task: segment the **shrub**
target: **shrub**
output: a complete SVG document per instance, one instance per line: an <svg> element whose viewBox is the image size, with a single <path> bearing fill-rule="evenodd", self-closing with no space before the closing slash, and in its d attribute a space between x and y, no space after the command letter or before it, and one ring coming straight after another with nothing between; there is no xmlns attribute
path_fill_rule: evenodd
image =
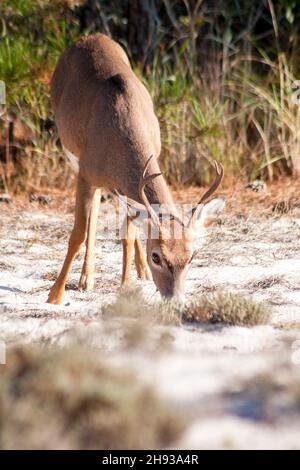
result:
<svg viewBox="0 0 300 470"><path fill-rule="evenodd" d="M252 326L267 323L270 317L270 309L262 303L257 303L238 294L229 293L221 291L219 291L211 295L203 295L193 300L184 312L183 318L187 321L210 323L223 323L231 325Z"/></svg>
<svg viewBox="0 0 300 470"><path fill-rule="evenodd" d="M130 373L114 367L102 358L99 351L77 346L60 349L34 349L26 347L11 349L7 355L7 364L1 373L0 382L0 449L129 449L162 448L172 444L184 427L180 414L157 397L152 388L142 383Z"/></svg>

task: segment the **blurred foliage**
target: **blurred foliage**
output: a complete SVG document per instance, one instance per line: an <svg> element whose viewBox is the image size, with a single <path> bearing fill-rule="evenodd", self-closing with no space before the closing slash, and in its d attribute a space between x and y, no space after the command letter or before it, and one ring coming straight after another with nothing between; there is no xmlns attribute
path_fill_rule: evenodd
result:
<svg viewBox="0 0 300 470"><path fill-rule="evenodd" d="M43 349L32 347L20 347L10 348L7 353L7 364L0 377L0 449L143 449L147 448L158 449L168 447L178 439L188 421L179 410L172 405L161 400L151 386L144 383L133 374L111 364L107 359L102 359L101 351L77 345L60 348L48 347Z"/></svg>
<svg viewBox="0 0 300 470"><path fill-rule="evenodd" d="M52 178L50 169L58 163L64 173L68 171L61 158L57 140L44 134L45 123L52 115L49 97L49 82L57 59L66 46L81 35L101 31L119 41L128 53L135 71L145 83L153 96L162 131L162 166L171 184L206 184L211 176L206 160L216 159L224 163L228 181L238 177L250 179L256 177L273 179L281 175L297 175L300 171L299 152L300 146L298 102L292 99L299 74L300 2L295 0L148 0L132 2L125 0L3 0L0 5L0 79L6 81L8 110L18 116L32 131L32 139L18 151L17 168L12 178L7 177L3 166L7 157L4 138L0 142L0 180L6 189L17 190L30 184L38 186L46 184L65 185L67 178L59 176L59 170ZM68 182L73 180L68 173ZM30 164L35 168L28 171Z"/></svg>

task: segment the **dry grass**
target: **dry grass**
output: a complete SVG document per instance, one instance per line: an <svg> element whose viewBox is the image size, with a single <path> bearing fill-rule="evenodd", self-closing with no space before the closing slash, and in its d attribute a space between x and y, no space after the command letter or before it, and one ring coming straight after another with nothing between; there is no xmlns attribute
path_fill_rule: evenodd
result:
<svg viewBox="0 0 300 470"><path fill-rule="evenodd" d="M188 307L184 310L183 318L185 321L205 323L222 323L230 325L251 326L267 323L270 317L270 309L263 304L257 303L238 294L229 293L221 291L218 291L212 295L203 295L192 301Z"/></svg>
<svg viewBox="0 0 300 470"><path fill-rule="evenodd" d="M179 435L184 426L181 415L165 403L161 402L150 387L140 382L132 374L114 368L99 357L99 352L79 346L66 349L32 349L24 347L8 351L7 365L3 367L0 380L1 387L0 404L0 449L128 449L163 448L172 444Z"/></svg>
<svg viewBox="0 0 300 470"><path fill-rule="evenodd" d="M287 322L282 322L274 324L274 328L281 330L291 331L294 330L300 330L300 321L289 321Z"/></svg>
<svg viewBox="0 0 300 470"><path fill-rule="evenodd" d="M153 310L153 314L154 320L160 324L167 325L177 325L177 326L181 325L183 312L184 310L184 306L182 303L175 300L167 301L169 300L162 300L156 304Z"/></svg>
<svg viewBox="0 0 300 470"><path fill-rule="evenodd" d="M270 276L255 281L250 284L250 286L248 282L248 288L255 290L262 289L267 289L284 282L284 277L282 276Z"/></svg>
<svg viewBox="0 0 300 470"><path fill-rule="evenodd" d="M131 287L122 289L114 302L105 306L103 310L103 315L114 316L121 316L127 318L141 318L148 321L166 325L179 325L184 321L188 322L211 323L221 323L232 325L252 326L266 323L269 321L271 312L270 308L263 304L257 303L238 294L229 293L221 291L217 291L210 295L207 294L201 295L185 305L175 301L162 301L150 304L145 298L140 288Z"/></svg>
<svg viewBox="0 0 300 470"><path fill-rule="evenodd" d="M112 303L103 306L102 311L103 315L109 317L113 316L130 318L151 317L151 306L146 300L143 294L142 290L139 286L131 285L121 287L115 299Z"/></svg>
<svg viewBox="0 0 300 470"><path fill-rule="evenodd" d="M162 325L179 326L181 322L183 306L177 302L165 301L152 302L144 296L141 287L133 284L121 288L114 301L102 307L102 314L108 319L115 317L121 319L122 342L125 350L130 349L140 348L153 354L168 350L172 347L173 337L169 331L163 331L152 329L156 325Z"/></svg>
<svg viewBox="0 0 300 470"><path fill-rule="evenodd" d="M109 317L113 316L137 319L141 319L148 324L151 323L156 323L164 325L180 325L182 316L183 306L182 304L175 301L169 301L163 300L156 302L151 302L144 297L141 287L132 285L121 288L114 302L103 307L103 314Z"/></svg>
<svg viewBox="0 0 300 470"><path fill-rule="evenodd" d="M288 214L299 211L299 199L300 183L299 179L286 178L282 178L274 183L267 183L267 191L263 192L256 192L246 188L245 180L239 178L234 180L227 172L221 190L226 199L226 212L230 213L263 215L272 216L280 216L285 213L274 209L276 206L281 205L282 201L286 201L290 209ZM195 202L203 192L202 188L190 187L188 188L176 189L174 196L178 202Z"/></svg>

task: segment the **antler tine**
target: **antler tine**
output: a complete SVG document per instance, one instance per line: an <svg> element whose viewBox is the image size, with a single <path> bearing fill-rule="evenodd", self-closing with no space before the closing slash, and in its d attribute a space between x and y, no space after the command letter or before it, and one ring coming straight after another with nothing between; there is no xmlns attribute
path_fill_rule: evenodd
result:
<svg viewBox="0 0 300 470"><path fill-rule="evenodd" d="M224 168L222 164L217 162L218 161L214 161L214 167L216 172L216 176L214 181L210 188L203 194L197 204L192 210L192 214L190 222L192 224L197 217L198 217L198 213L200 209L201 205L206 200L216 191L220 184L223 178L224 172Z"/></svg>
<svg viewBox="0 0 300 470"><path fill-rule="evenodd" d="M224 171L223 165L218 163L217 161L214 161L214 165L216 172L216 177L213 183L209 189L202 195L197 205L201 204L207 199L216 191L222 180L223 179Z"/></svg>
<svg viewBox="0 0 300 470"><path fill-rule="evenodd" d="M139 184L139 195L149 214L151 218L154 223L159 225L159 221L158 217L156 213L152 207L145 193L144 189L147 184L157 177L161 175L161 173L157 173L147 176L148 177L145 176L150 162L153 157L153 154L147 161L144 168L142 178Z"/></svg>
<svg viewBox="0 0 300 470"><path fill-rule="evenodd" d="M149 165L151 160L153 157L153 155L151 155L148 159L144 167L143 173L142 175L143 179L144 179Z"/></svg>

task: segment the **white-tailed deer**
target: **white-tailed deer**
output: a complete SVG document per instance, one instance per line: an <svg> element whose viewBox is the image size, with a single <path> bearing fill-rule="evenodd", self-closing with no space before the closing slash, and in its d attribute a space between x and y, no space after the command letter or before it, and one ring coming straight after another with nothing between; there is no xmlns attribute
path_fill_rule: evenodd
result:
<svg viewBox="0 0 300 470"><path fill-rule="evenodd" d="M86 252L79 286L84 289L92 289L94 281L94 251L96 224L99 206L100 188L105 187L142 205L147 214L147 225L156 227L159 236L147 238L147 255L145 256L135 223L131 216L127 217L126 231L123 242L123 269L122 282L129 281L131 257L134 249L137 270L140 277L147 277L151 272L153 280L161 294L166 297L183 296L186 272L193 256L193 242L196 236L196 221L202 226L207 218L213 219L224 207L223 198L216 198L204 205L205 200L216 190L222 179L223 167L215 162L216 178L212 186L200 199L194 208L186 224L178 214L170 191L159 169L158 160L161 148L159 124L154 112L152 100L146 89L131 68L126 54L116 42L100 33L80 39L75 45L68 47L59 60L51 84L51 94L56 122L61 140L68 156L78 168L75 220L69 243L67 254L61 271L49 294L48 303L61 303L72 261L86 238ZM171 217L166 225L153 208L153 204L164 205ZM178 224L183 237L174 238Z"/></svg>

